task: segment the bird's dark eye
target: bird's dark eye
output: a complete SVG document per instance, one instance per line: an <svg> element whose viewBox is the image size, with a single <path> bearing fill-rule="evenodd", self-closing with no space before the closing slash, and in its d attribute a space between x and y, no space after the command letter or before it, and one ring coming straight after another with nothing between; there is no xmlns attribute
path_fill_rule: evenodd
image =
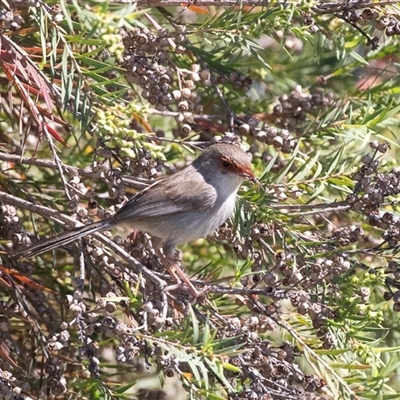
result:
<svg viewBox="0 0 400 400"><path fill-rule="evenodd" d="M232 165L231 164L229 161L225 160L223 160L222 163L223 167L228 168Z"/></svg>

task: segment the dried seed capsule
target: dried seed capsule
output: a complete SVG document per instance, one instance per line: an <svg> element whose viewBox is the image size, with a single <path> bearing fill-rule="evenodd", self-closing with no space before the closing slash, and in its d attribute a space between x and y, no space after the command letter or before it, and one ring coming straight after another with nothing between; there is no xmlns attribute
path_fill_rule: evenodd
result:
<svg viewBox="0 0 400 400"><path fill-rule="evenodd" d="M278 136L276 136L275 138L274 136L273 142L273 146L278 149L282 147L283 143L283 141L282 137Z"/></svg>
<svg viewBox="0 0 400 400"><path fill-rule="evenodd" d="M173 96L175 100L180 100L182 96L182 92L179 90L173 90L172 92L172 96Z"/></svg>
<svg viewBox="0 0 400 400"><path fill-rule="evenodd" d="M171 95L172 94L164 94L160 99L160 100L163 104L167 104L171 102L173 99Z"/></svg>
<svg viewBox="0 0 400 400"><path fill-rule="evenodd" d="M200 104L196 104L194 108L194 113L197 114L202 114L203 112L203 106Z"/></svg>
<svg viewBox="0 0 400 400"><path fill-rule="evenodd" d="M160 93L160 89L158 85L150 85L148 89L150 94L151 94L155 96L159 94Z"/></svg>
<svg viewBox="0 0 400 400"><path fill-rule="evenodd" d="M378 149L379 152L382 153L386 153L390 148L390 146L388 142L383 143L379 144Z"/></svg>
<svg viewBox="0 0 400 400"><path fill-rule="evenodd" d="M181 43L185 42L187 38L186 35L181 34L177 34L175 39L177 43Z"/></svg>
<svg viewBox="0 0 400 400"><path fill-rule="evenodd" d="M186 30L186 26L184 25L177 25L176 24L175 29L178 34L183 34Z"/></svg>
<svg viewBox="0 0 400 400"><path fill-rule="evenodd" d="M184 118L185 122L190 123L194 123L194 118L193 113L189 112L186 112L182 115L184 115Z"/></svg>
<svg viewBox="0 0 400 400"><path fill-rule="evenodd" d="M210 78L211 74L209 70L201 70L199 74L201 79L204 81L206 81L210 80Z"/></svg>
<svg viewBox="0 0 400 400"><path fill-rule="evenodd" d="M184 84L185 88L187 88L191 90L194 90L196 86L194 82L192 81L194 80L187 80L183 82L185 83Z"/></svg>
<svg viewBox="0 0 400 400"><path fill-rule="evenodd" d="M184 112L189 110L189 105L187 101L185 100L179 102L178 107L180 111Z"/></svg>
<svg viewBox="0 0 400 400"><path fill-rule="evenodd" d="M250 133L250 125L245 123L245 124L240 125L239 129L239 133L242 135L246 135Z"/></svg>
<svg viewBox="0 0 400 400"><path fill-rule="evenodd" d="M156 110L161 112L164 111L165 111L166 107L163 103L157 103L155 107Z"/></svg>
<svg viewBox="0 0 400 400"><path fill-rule="evenodd" d="M158 103L158 98L154 96L149 96L148 99L147 99L150 104L154 105Z"/></svg>
<svg viewBox="0 0 400 400"><path fill-rule="evenodd" d="M192 72L191 77L191 81L193 82L197 82L201 80L200 76L198 72Z"/></svg>
<svg viewBox="0 0 400 400"><path fill-rule="evenodd" d="M105 311L109 314L111 314L115 313L115 312L117 308L115 304L116 303L111 302L107 302L105 307Z"/></svg>
<svg viewBox="0 0 400 400"><path fill-rule="evenodd" d="M160 76L160 83L170 83L171 79L171 78L168 74L164 74Z"/></svg>
<svg viewBox="0 0 400 400"><path fill-rule="evenodd" d="M184 99L190 99L191 95L191 90L188 88L184 88L181 90L181 94Z"/></svg>
<svg viewBox="0 0 400 400"><path fill-rule="evenodd" d="M180 130L182 134L186 136L187 135L191 132L191 126L188 124L184 124L181 128Z"/></svg>
<svg viewBox="0 0 400 400"><path fill-rule="evenodd" d="M185 119L184 114L179 113L179 115L178 113L175 117L176 122L179 124L185 121Z"/></svg>
<svg viewBox="0 0 400 400"><path fill-rule="evenodd" d="M170 31L166 28L162 28L160 29L159 29L158 33L160 38L164 38L168 36L169 32Z"/></svg>
<svg viewBox="0 0 400 400"><path fill-rule="evenodd" d="M143 45L148 43L148 39L147 35L146 35L142 33L141 33L137 35L136 40L139 45Z"/></svg>
<svg viewBox="0 0 400 400"><path fill-rule="evenodd" d="M166 93L170 90L170 86L169 84L164 82L163 84L162 82L159 86L160 90L165 93Z"/></svg>

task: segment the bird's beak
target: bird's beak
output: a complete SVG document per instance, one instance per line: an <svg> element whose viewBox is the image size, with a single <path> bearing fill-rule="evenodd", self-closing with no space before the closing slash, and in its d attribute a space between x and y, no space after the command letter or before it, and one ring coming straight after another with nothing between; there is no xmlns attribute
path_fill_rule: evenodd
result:
<svg viewBox="0 0 400 400"><path fill-rule="evenodd" d="M240 174L246 179L247 179L255 183L259 181L258 180L257 177L256 177L251 169L247 168L241 168Z"/></svg>

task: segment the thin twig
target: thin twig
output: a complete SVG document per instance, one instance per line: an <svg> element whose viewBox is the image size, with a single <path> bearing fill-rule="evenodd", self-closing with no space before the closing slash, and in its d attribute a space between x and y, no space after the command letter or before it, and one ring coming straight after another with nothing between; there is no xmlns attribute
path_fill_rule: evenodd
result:
<svg viewBox="0 0 400 400"><path fill-rule="evenodd" d="M0 161L4 161L13 163L17 164L21 164L32 165L40 167L48 168L53 170L57 170L58 168L57 164L53 161L48 160L44 159L39 159L24 157L17 155L9 154L0 152ZM152 182L147 179L141 178L140 177L122 176L121 178L124 184L130 187L140 190L147 188ZM67 174L83 176L84 177L93 178L95 174L92 167L79 168L61 163L62 167Z"/></svg>
<svg viewBox="0 0 400 400"><path fill-rule="evenodd" d="M49 143L51 151L53 155L53 158L57 166L58 171L60 175L61 179L63 183L65 194L69 201L73 200L72 199L71 195L68 188L68 184L65 178L63 167L63 165L59 157L58 156L54 142L46 127L44 123L42 125L42 129L45 133L47 140Z"/></svg>
<svg viewBox="0 0 400 400"><path fill-rule="evenodd" d="M391 1L367 2L351 2L347 1L339 2L324 2L320 1L316 6L312 7L312 10L319 14L331 14L336 13L340 11L351 9L360 9L381 7L399 4L400 2L399 0L395 0Z"/></svg>
<svg viewBox="0 0 400 400"><path fill-rule="evenodd" d="M83 241L79 240L79 277L81 284L81 285L79 288L83 296L84 291L85 273L85 263L84 254L82 250L82 242Z"/></svg>
<svg viewBox="0 0 400 400"><path fill-rule="evenodd" d="M254 288L240 287L224 286L198 280L190 280L195 285L204 286L208 286L209 288L206 292L215 295L238 295L246 297L255 295L268 297L277 300L282 300L287 299L291 291L287 289L277 289L272 291L269 287Z"/></svg>
<svg viewBox="0 0 400 400"><path fill-rule="evenodd" d="M128 0L111 0L110 3L119 4L136 4L140 7L159 7L176 6L180 6L183 4L178 0L140 0L136 1ZM289 6L291 3L285 0L280 1L256 0L246 0L240 2L240 5L245 6L276 7L285 6ZM196 0L196 6L222 6L229 7L236 6L239 4L237 0Z"/></svg>
<svg viewBox="0 0 400 400"><path fill-rule="evenodd" d="M276 203L268 204L268 207L274 209L282 211L291 211L294 213L288 214L291 216L301 215L302 216L311 215L315 215L325 213L323 214L334 212L347 210L351 209L352 206L345 201L337 202L323 204L314 204L294 205L274 204ZM306 213L305 209L312 210L307 212ZM298 213L294 212L298 211Z"/></svg>

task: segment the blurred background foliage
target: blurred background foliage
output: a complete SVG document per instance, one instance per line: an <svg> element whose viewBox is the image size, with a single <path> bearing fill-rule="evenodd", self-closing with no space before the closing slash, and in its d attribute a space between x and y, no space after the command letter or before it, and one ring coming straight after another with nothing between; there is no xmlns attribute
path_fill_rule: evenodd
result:
<svg viewBox="0 0 400 400"><path fill-rule="evenodd" d="M1 207L0 322L0 399L302 399L398 399L400 281L398 200L400 176L398 163L399 107L399 56L400 12L397 1L316 1L276 2L260 7L242 2L235 7L203 6L201 2L161 4L72 1L0 0L0 195ZM204 299L194 299L182 284L166 294L159 285L173 283L153 254L150 237L127 229L91 238L30 260L10 258L9 253L70 227L115 213L124 201L159 177L186 166L206 143L218 140L240 142L252 157L253 167L261 182L243 185L234 217L210 237L184 246L182 264L198 289L207 289Z"/></svg>

